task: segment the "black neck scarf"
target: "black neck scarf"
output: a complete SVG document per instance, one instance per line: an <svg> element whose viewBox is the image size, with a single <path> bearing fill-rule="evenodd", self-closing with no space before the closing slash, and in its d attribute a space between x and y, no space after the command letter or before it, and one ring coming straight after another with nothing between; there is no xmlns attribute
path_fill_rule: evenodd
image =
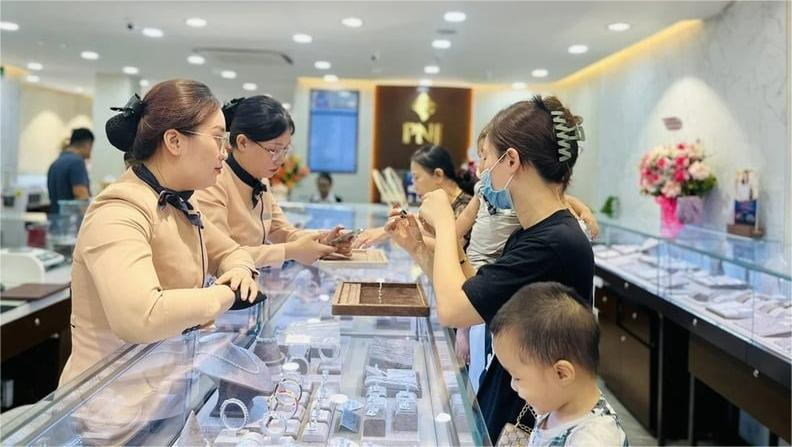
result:
<svg viewBox="0 0 792 447"><path fill-rule="evenodd" d="M237 177L253 189L252 194L252 205L254 209L260 200L262 193L267 191L267 187L266 184L250 174L236 161L232 153L230 153L226 161L228 165Z"/></svg>
<svg viewBox="0 0 792 447"><path fill-rule="evenodd" d="M176 191L165 188L161 185L152 172L144 164L137 164L132 168L137 177L152 188L158 195L158 206L163 209L168 203L183 213L191 224L199 228L203 228L200 215L188 201L195 191Z"/></svg>

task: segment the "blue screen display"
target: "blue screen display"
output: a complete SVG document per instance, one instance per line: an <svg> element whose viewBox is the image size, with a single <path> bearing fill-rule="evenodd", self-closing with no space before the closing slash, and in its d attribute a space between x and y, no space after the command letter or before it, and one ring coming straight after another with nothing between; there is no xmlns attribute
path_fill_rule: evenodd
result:
<svg viewBox="0 0 792 447"><path fill-rule="evenodd" d="M311 90L311 100L309 134L308 161L310 170L314 172L352 173L356 171L358 114L359 95L358 91L318 90Z"/></svg>

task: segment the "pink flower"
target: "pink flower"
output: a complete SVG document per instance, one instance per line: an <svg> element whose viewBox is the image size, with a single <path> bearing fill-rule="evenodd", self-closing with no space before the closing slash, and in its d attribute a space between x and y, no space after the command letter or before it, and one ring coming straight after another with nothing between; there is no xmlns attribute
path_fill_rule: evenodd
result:
<svg viewBox="0 0 792 447"><path fill-rule="evenodd" d="M662 157L657 160L656 164L659 169L665 169L669 162L668 158L664 157Z"/></svg>
<svg viewBox="0 0 792 447"><path fill-rule="evenodd" d="M667 181L661 190L662 196L669 198L675 198L681 194L681 185L674 181Z"/></svg>
<svg viewBox="0 0 792 447"><path fill-rule="evenodd" d="M683 183L687 178L688 174L686 170L684 169L677 169L674 174L674 179L676 182Z"/></svg>
<svg viewBox="0 0 792 447"><path fill-rule="evenodd" d="M677 156L675 160L675 165L678 169L687 167L689 164L689 160L687 157L683 156Z"/></svg>
<svg viewBox="0 0 792 447"><path fill-rule="evenodd" d="M695 161L688 169L688 171L693 178L697 180L704 180L710 176L710 169L707 165L699 161Z"/></svg>

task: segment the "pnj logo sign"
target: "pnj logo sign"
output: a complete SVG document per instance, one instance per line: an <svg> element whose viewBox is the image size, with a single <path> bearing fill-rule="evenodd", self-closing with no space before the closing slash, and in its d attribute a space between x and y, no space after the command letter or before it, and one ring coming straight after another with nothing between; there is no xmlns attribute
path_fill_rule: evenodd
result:
<svg viewBox="0 0 792 447"><path fill-rule="evenodd" d="M438 105L433 101L427 92L420 92L412 104L411 110L419 117L420 122L404 122L402 130L402 143L405 145L415 144L420 145L427 143L431 143L437 145L441 145L443 126L441 123L428 123L428 121L435 113Z"/></svg>

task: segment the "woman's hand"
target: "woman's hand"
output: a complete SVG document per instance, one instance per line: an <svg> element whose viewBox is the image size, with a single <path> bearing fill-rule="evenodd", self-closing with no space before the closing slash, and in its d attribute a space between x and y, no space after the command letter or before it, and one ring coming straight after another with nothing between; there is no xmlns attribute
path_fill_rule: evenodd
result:
<svg viewBox="0 0 792 447"><path fill-rule="evenodd" d="M447 195L442 189L438 189L423 196L419 214L423 221L431 227L437 228L446 226L449 222L453 223L454 219L454 215Z"/></svg>
<svg viewBox="0 0 792 447"><path fill-rule="evenodd" d="M423 245L423 236L419 227L415 215L409 214L405 217L399 214L396 214L389 218L384 228L388 235L401 247L413 255L418 247Z"/></svg>
<svg viewBox="0 0 792 447"><path fill-rule="evenodd" d="M464 365L468 365L470 362L470 357L469 328L461 328L457 330L455 341L455 350L458 360Z"/></svg>
<svg viewBox="0 0 792 447"><path fill-rule="evenodd" d="M317 261L321 257L328 255L336 251L336 247L325 245L319 242L322 235L317 233L312 233L300 237L293 241L286 243L286 259L292 259L304 265L310 265Z"/></svg>
<svg viewBox="0 0 792 447"><path fill-rule="evenodd" d="M224 273L216 280L215 284L223 285L227 285L231 290L235 292L239 290L239 295L242 300L246 300L250 302L254 301L258 292L258 281L253 277L253 273L249 269L241 267L236 267Z"/></svg>
<svg viewBox="0 0 792 447"><path fill-rule="evenodd" d="M365 249L385 241L390 237L383 226L376 228L371 228L364 231L357 236L351 244L351 249Z"/></svg>
<svg viewBox="0 0 792 447"><path fill-rule="evenodd" d="M338 225L329 231L321 232L320 235L319 242L324 245L336 247L335 253L345 256L350 256L352 249L352 239L334 244L330 243L341 235L344 229L344 225Z"/></svg>

